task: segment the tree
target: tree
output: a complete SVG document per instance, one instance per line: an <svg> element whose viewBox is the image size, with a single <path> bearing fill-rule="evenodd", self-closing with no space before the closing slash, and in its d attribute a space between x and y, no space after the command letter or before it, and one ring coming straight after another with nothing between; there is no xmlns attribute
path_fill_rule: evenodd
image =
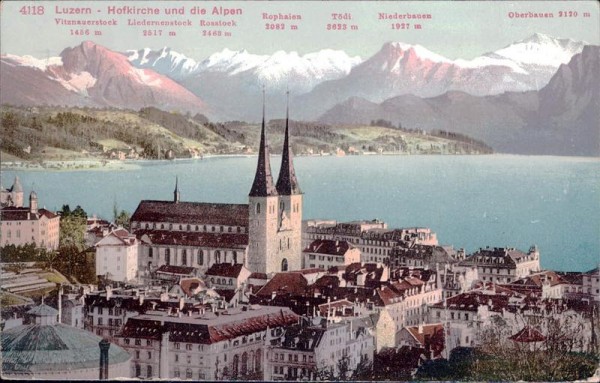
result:
<svg viewBox="0 0 600 383"><path fill-rule="evenodd" d="M126 211L125 210L121 210L121 212L116 216L115 223L118 226L120 226L126 229L129 229L130 214Z"/></svg>

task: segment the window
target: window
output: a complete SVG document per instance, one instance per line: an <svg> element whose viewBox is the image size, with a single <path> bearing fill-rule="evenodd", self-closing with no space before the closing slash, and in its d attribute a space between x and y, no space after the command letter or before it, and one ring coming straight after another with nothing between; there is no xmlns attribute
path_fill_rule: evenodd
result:
<svg viewBox="0 0 600 383"><path fill-rule="evenodd" d="M140 352L141 351L137 350L135 352L135 357L136 359L140 359Z"/></svg>
<svg viewBox="0 0 600 383"><path fill-rule="evenodd" d="M174 344L175 348L175 349L179 350L180 348L180 343L176 343Z"/></svg>
<svg viewBox="0 0 600 383"><path fill-rule="evenodd" d="M147 377L150 378L152 377L152 372L153 374L152 368L151 364L150 366L149 364L147 367Z"/></svg>
<svg viewBox="0 0 600 383"><path fill-rule="evenodd" d="M260 214L261 212L261 207L260 203L257 203L256 206L256 214Z"/></svg>
<svg viewBox="0 0 600 383"><path fill-rule="evenodd" d="M242 375L246 375L248 370L248 355L245 351L242 355L241 368L241 373Z"/></svg>
<svg viewBox="0 0 600 383"><path fill-rule="evenodd" d="M147 352L147 357L149 360L152 359L152 352L150 351Z"/></svg>
<svg viewBox="0 0 600 383"><path fill-rule="evenodd" d="M191 355L187 355L187 364L191 364Z"/></svg>
<svg viewBox="0 0 600 383"><path fill-rule="evenodd" d="M182 251L182 265L186 266L187 264L187 251L188 250L184 249Z"/></svg>
<svg viewBox="0 0 600 383"><path fill-rule="evenodd" d="M135 345L137 345L137 346L141 345L141 339L137 338L139 339L135 339Z"/></svg>
<svg viewBox="0 0 600 383"><path fill-rule="evenodd" d="M148 257L151 258L153 257L153 250L150 246L150 248L148 248Z"/></svg>
<svg viewBox="0 0 600 383"><path fill-rule="evenodd" d="M236 264L238 263L237 258L237 251L233 251L233 263Z"/></svg>
<svg viewBox="0 0 600 383"><path fill-rule="evenodd" d="M187 379L191 379L192 377L192 370L190 369L186 369L186 377Z"/></svg>
<svg viewBox="0 0 600 383"><path fill-rule="evenodd" d="M281 263L281 271L288 271L288 263L287 259L284 258Z"/></svg>
<svg viewBox="0 0 600 383"><path fill-rule="evenodd" d="M152 340L147 340L146 345L148 346L152 346Z"/></svg>
<svg viewBox="0 0 600 383"><path fill-rule="evenodd" d="M135 364L135 375L136 377L140 377L141 375L141 366L139 364Z"/></svg>
<svg viewBox="0 0 600 383"><path fill-rule="evenodd" d="M179 354L175 354L175 361L176 363L179 362Z"/></svg>
<svg viewBox="0 0 600 383"><path fill-rule="evenodd" d="M180 376L180 372L177 368L175 371L174 369L174 376L175 378L179 378Z"/></svg>
<svg viewBox="0 0 600 383"><path fill-rule="evenodd" d="M166 265L170 265L170 249L168 248L166 249L165 250L165 263Z"/></svg>
<svg viewBox="0 0 600 383"><path fill-rule="evenodd" d="M97 320L97 325L102 326L103 324L103 318L101 317L100 316Z"/></svg>
<svg viewBox="0 0 600 383"><path fill-rule="evenodd" d="M125 344L128 345L130 344L130 339L129 338L125 338Z"/></svg>
<svg viewBox="0 0 600 383"><path fill-rule="evenodd" d="M192 344L186 344L186 350L192 350Z"/></svg>
<svg viewBox="0 0 600 383"><path fill-rule="evenodd" d="M215 263L221 263L221 252L218 250L216 250L215 253Z"/></svg>

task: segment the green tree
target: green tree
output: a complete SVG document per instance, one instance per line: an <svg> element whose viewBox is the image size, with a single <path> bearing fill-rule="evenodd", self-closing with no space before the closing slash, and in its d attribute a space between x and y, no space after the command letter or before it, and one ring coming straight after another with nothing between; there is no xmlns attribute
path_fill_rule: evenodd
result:
<svg viewBox="0 0 600 383"><path fill-rule="evenodd" d="M116 216L115 223L116 225L121 226L126 229L129 229L129 222L131 217L129 213L125 210L121 210L121 212Z"/></svg>

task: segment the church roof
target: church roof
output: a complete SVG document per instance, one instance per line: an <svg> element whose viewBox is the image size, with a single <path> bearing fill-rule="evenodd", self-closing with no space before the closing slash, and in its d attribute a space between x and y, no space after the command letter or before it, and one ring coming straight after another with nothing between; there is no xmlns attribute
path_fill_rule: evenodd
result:
<svg viewBox="0 0 600 383"><path fill-rule="evenodd" d="M60 371L98 368L100 355L99 343L101 338L90 332L63 324L47 325L35 325L19 326L5 330L1 333L2 357L2 374L17 374L38 373L50 371ZM109 364L120 364L130 359L130 355L119 346L112 344L109 350Z"/></svg>
<svg viewBox="0 0 600 383"><path fill-rule="evenodd" d="M286 113L286 121L284 141L282 156L282 161L276 186L277 192L281 195L287 195L300 194L301 192L295 173L295 170L293 164L292 154L289 143L289 107Z"/></svg>
<svg viewBox="0 0 600 383"><path fill-rule="evenodd" d="M192 224L205 224L248 227L248 204L234 204L212 203L142 200L131 218L131 221L144 222L160 222Z"/></svg>
<svg viewBox="0 0 600 383"><path fill-rule="evenodd" d="M242 233L222 233L200 232L186 232L159 230L148 230L144 229L136 231L136 237L143 242L147 242L158 245L175 245L200 247L221 248L231 248L243 250L248 246L249 241L248 234Z"/></svg>
<svg viewBox="0 0 600 383"><path fill-rule="evenodd" d="M277 195L277 191L275 187L271 172L269 148L266 137L265 126L264 99L263 101L263 118L262 122L260 143L257 167L255 177L249 195L251 197L260 197L273 196Z"/></svg>

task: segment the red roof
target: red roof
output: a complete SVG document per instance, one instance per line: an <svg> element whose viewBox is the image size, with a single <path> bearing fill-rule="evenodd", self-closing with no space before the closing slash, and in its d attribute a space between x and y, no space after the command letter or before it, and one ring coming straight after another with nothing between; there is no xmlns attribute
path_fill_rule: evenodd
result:
<svg viewBox="0 0 600 383"><path fill-rule="evenodd" d="M287 272L283 273L278 273L258 291L256 295L260 297L271 297L273 292L283 294L300 295L304 295L308 286L308 282L302 274L298 272Z"/></svg>
<svg viewBox="0 0 600 383"><path fill-rule="evenodd" d="M317 239L312 242L303 252L310 253L315 253L320 254L341 256L345 254L351 249L355 247L354 246L345 241L330 240L324 239Z"/></svg>
<svg viewBox="0 0 600 383"><path fill-rule="evenodd" d="M508 338L516 342L526 343L539 342L546 340L546 337L538 330L530 326L526 326L516 334Z"/></svg>
<svg viewBox="0 0 600 383"><path fill-rule="evenodd" d="M238 278L243 267L243 264L219 263L218 264L214 264L207 270L206 275L209 276L216 276L234 278Z"/></svg>

